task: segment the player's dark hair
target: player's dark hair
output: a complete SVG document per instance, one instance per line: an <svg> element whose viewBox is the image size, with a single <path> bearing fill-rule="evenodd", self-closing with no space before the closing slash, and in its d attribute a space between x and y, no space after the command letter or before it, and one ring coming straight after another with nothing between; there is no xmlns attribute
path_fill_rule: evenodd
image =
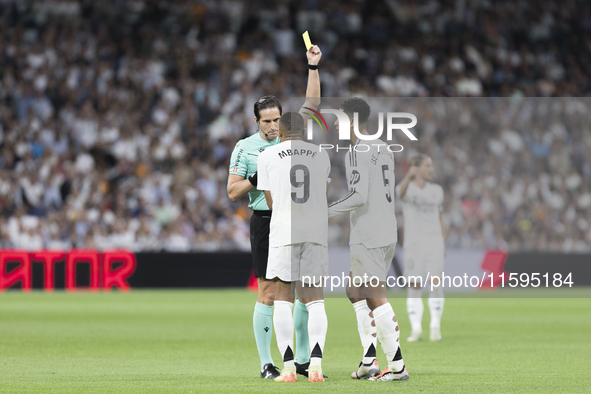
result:
<svg viewBox="0 0 591 394"><path fill-rule="evenodd" d="M346 100L339 106L351 119L354 113L358 113L358 120L360 124L365 124L370 116L371 110L368 104L364 99L358 97L354 97Z"/></svg>
<svg viewBox="0 0 591 394"><path fill-rule="evenodd" d="M287 112L281 116L279 124L279 129L287 135L292 136L298 135L299 136L303 135L304 125L304 121L302 115L297 112Z"/></svg>
<svg viewBox="0 0 591 394"><path fill-rule="evenodd" d="M419 154L421 153L417 154L410 159L410 165L419 167L423 161L424 159L428 158L428 156L424 154Z"/></svg>
<svg viewBox="0 0 591 394"><path fill-rule="evenodd" d="M275 96L270 95L268 96L264 96L257 101L254 105L254 112L256 120L259 121L261 116L260 111L264 109L275 108L275 107L279 109L280 115L282 114L282 107L279 101Z"/></svg>

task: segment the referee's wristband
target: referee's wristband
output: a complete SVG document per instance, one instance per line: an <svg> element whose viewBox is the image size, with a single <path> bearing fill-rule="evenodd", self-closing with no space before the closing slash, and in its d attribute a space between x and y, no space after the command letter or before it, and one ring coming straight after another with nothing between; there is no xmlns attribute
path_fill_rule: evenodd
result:
<svg viewBox="0 0 591 394"><path fill-rule="evenodd" d="M258 179L257 175L257 171L250 176L248 178L249 182L255 187L257 186Z"/></svg>
<svg viewBox="0 0 591 394"><path fill-rule="evenodd" d="M318 65L316 65L308 64L309 69L312 70L318 70Z"/></svg>

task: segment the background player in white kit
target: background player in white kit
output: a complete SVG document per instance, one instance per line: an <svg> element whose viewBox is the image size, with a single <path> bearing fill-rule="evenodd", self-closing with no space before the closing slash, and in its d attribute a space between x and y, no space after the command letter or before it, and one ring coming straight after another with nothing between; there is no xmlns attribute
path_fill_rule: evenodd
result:
<svg viewBox="0 0 591 394"><path fill-rule="evenodd" d="M352 375L352 379L363 379L391 381L398 380L407 380L409 376L403 361L399 345L399 327L393 310L387 298L386 278L393 258L397 239L394 203L394 157L383 141L373 140L368 144L363 144L353 132L354 113L358 116L358 128L361 133L367 134L366 124L370 114L370 107L362 98L350 98L342 103L340 110L346 113L351 121L348 126L352 145L355 147L347 153L345 161L349 192L345 197L329 205L329 217L350 212L350 232L351 278L376 276L380 280L377 287L366 286L357 288L348 284L347 293L353 305L357 315L359 333L364 350L363 359L358 368ZM388 361L388 367L380 374L376 356L376 333ZM371 326L374 319L376 326ZM339 127L338 121L334 124Z"/></svg>
<svg viewBox="0 0 591 394"><path fill-rule="evenodd" d="M328 275L328 216L326 195L329 183L330 161L326 151L320 151L318 146L301 140L304 133L304 120L299 113L289 112L282 115L279 125L279 134L282 142L265 150L258 157L258 189L264 191L268 206L273 210L270 224L269 255L266 277L275 282L275 296L273 320L278 346L284 362L284 370L274 381L285 382L297 381L293 350L294 323L292 315L295 288L300 301L304 303L309 313L308 328L311 357L308 372L309 381L324 382L321 365L327 329L327 321L324 304L322 285L315 287L323 276ZM313 283L301 281L304 276L317 278Z"/></svg>
<svg viewBox="0 0 591 394"><path fill-rule="evenodd" d="M445 256L445 226L442 207L444 196L443 190L440 185L432 183L434 168L431 158L423 154L418 154L411 159L409 170L402 182L395 189L402 202L404 222L404 276L421 276L424 280L428 272L431 276L440 276L443 271ZM420 340L422 336L422 328L421 324L424 308L422 298L422 288L416 283L408 288L407 301L407 310L412 329L412 334L407 340L411 342ZM430 341L441 341L440 325L444 304L443 286L439 286L430 291L428 303L431 317L430 328Z"/></svg>

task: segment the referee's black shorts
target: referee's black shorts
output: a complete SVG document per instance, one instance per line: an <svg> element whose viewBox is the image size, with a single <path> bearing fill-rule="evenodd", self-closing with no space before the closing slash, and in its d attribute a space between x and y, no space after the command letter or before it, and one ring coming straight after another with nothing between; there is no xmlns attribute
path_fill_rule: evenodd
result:
<svg viewBox="0 0 591 394"><path fill-rule="evenodd" d="M253 211L250 222L250 238L254 272L254 276L257 278L265 278L266 274L269 246L270 223L271 217L271 211Z"/></svg>

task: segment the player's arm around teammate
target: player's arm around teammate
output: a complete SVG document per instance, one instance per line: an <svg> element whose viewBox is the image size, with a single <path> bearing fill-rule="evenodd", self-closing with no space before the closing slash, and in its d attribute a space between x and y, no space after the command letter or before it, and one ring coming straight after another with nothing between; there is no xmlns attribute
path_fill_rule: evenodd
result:
<svg viewBox="0 0 591 394"><path fill-rule="evenodd" d="M394 155L387 151L382 140L367 150L357 151L358 139L351 122L348 126L349 137L354 148L348 151L345 162L349 192L340 200L329 205L329 217L350 212L350 241L351 269L347 286L347 293L352 303L357 316L358 328L363 348L363 358L357 370L350 375L354 379L364 379L386 381L407 380L409 376L402 357L399 344L399 328L395 314L387 298L386 287L387 274L393 258L396 241L396 221L394 205ZM358 121L358 127L362 134L367 134L366 125L371 111L369 105L362 98L350 98L342 103L340 109L352 119L354 114ZM376 358L377 338L388 360L388 367L381 372ZM380 143L382 149L376 148ZM376 285L374 277L379 281ZM339 127L339 121L334 125ZM356 284L360 278L361 284Z"/></svg>

